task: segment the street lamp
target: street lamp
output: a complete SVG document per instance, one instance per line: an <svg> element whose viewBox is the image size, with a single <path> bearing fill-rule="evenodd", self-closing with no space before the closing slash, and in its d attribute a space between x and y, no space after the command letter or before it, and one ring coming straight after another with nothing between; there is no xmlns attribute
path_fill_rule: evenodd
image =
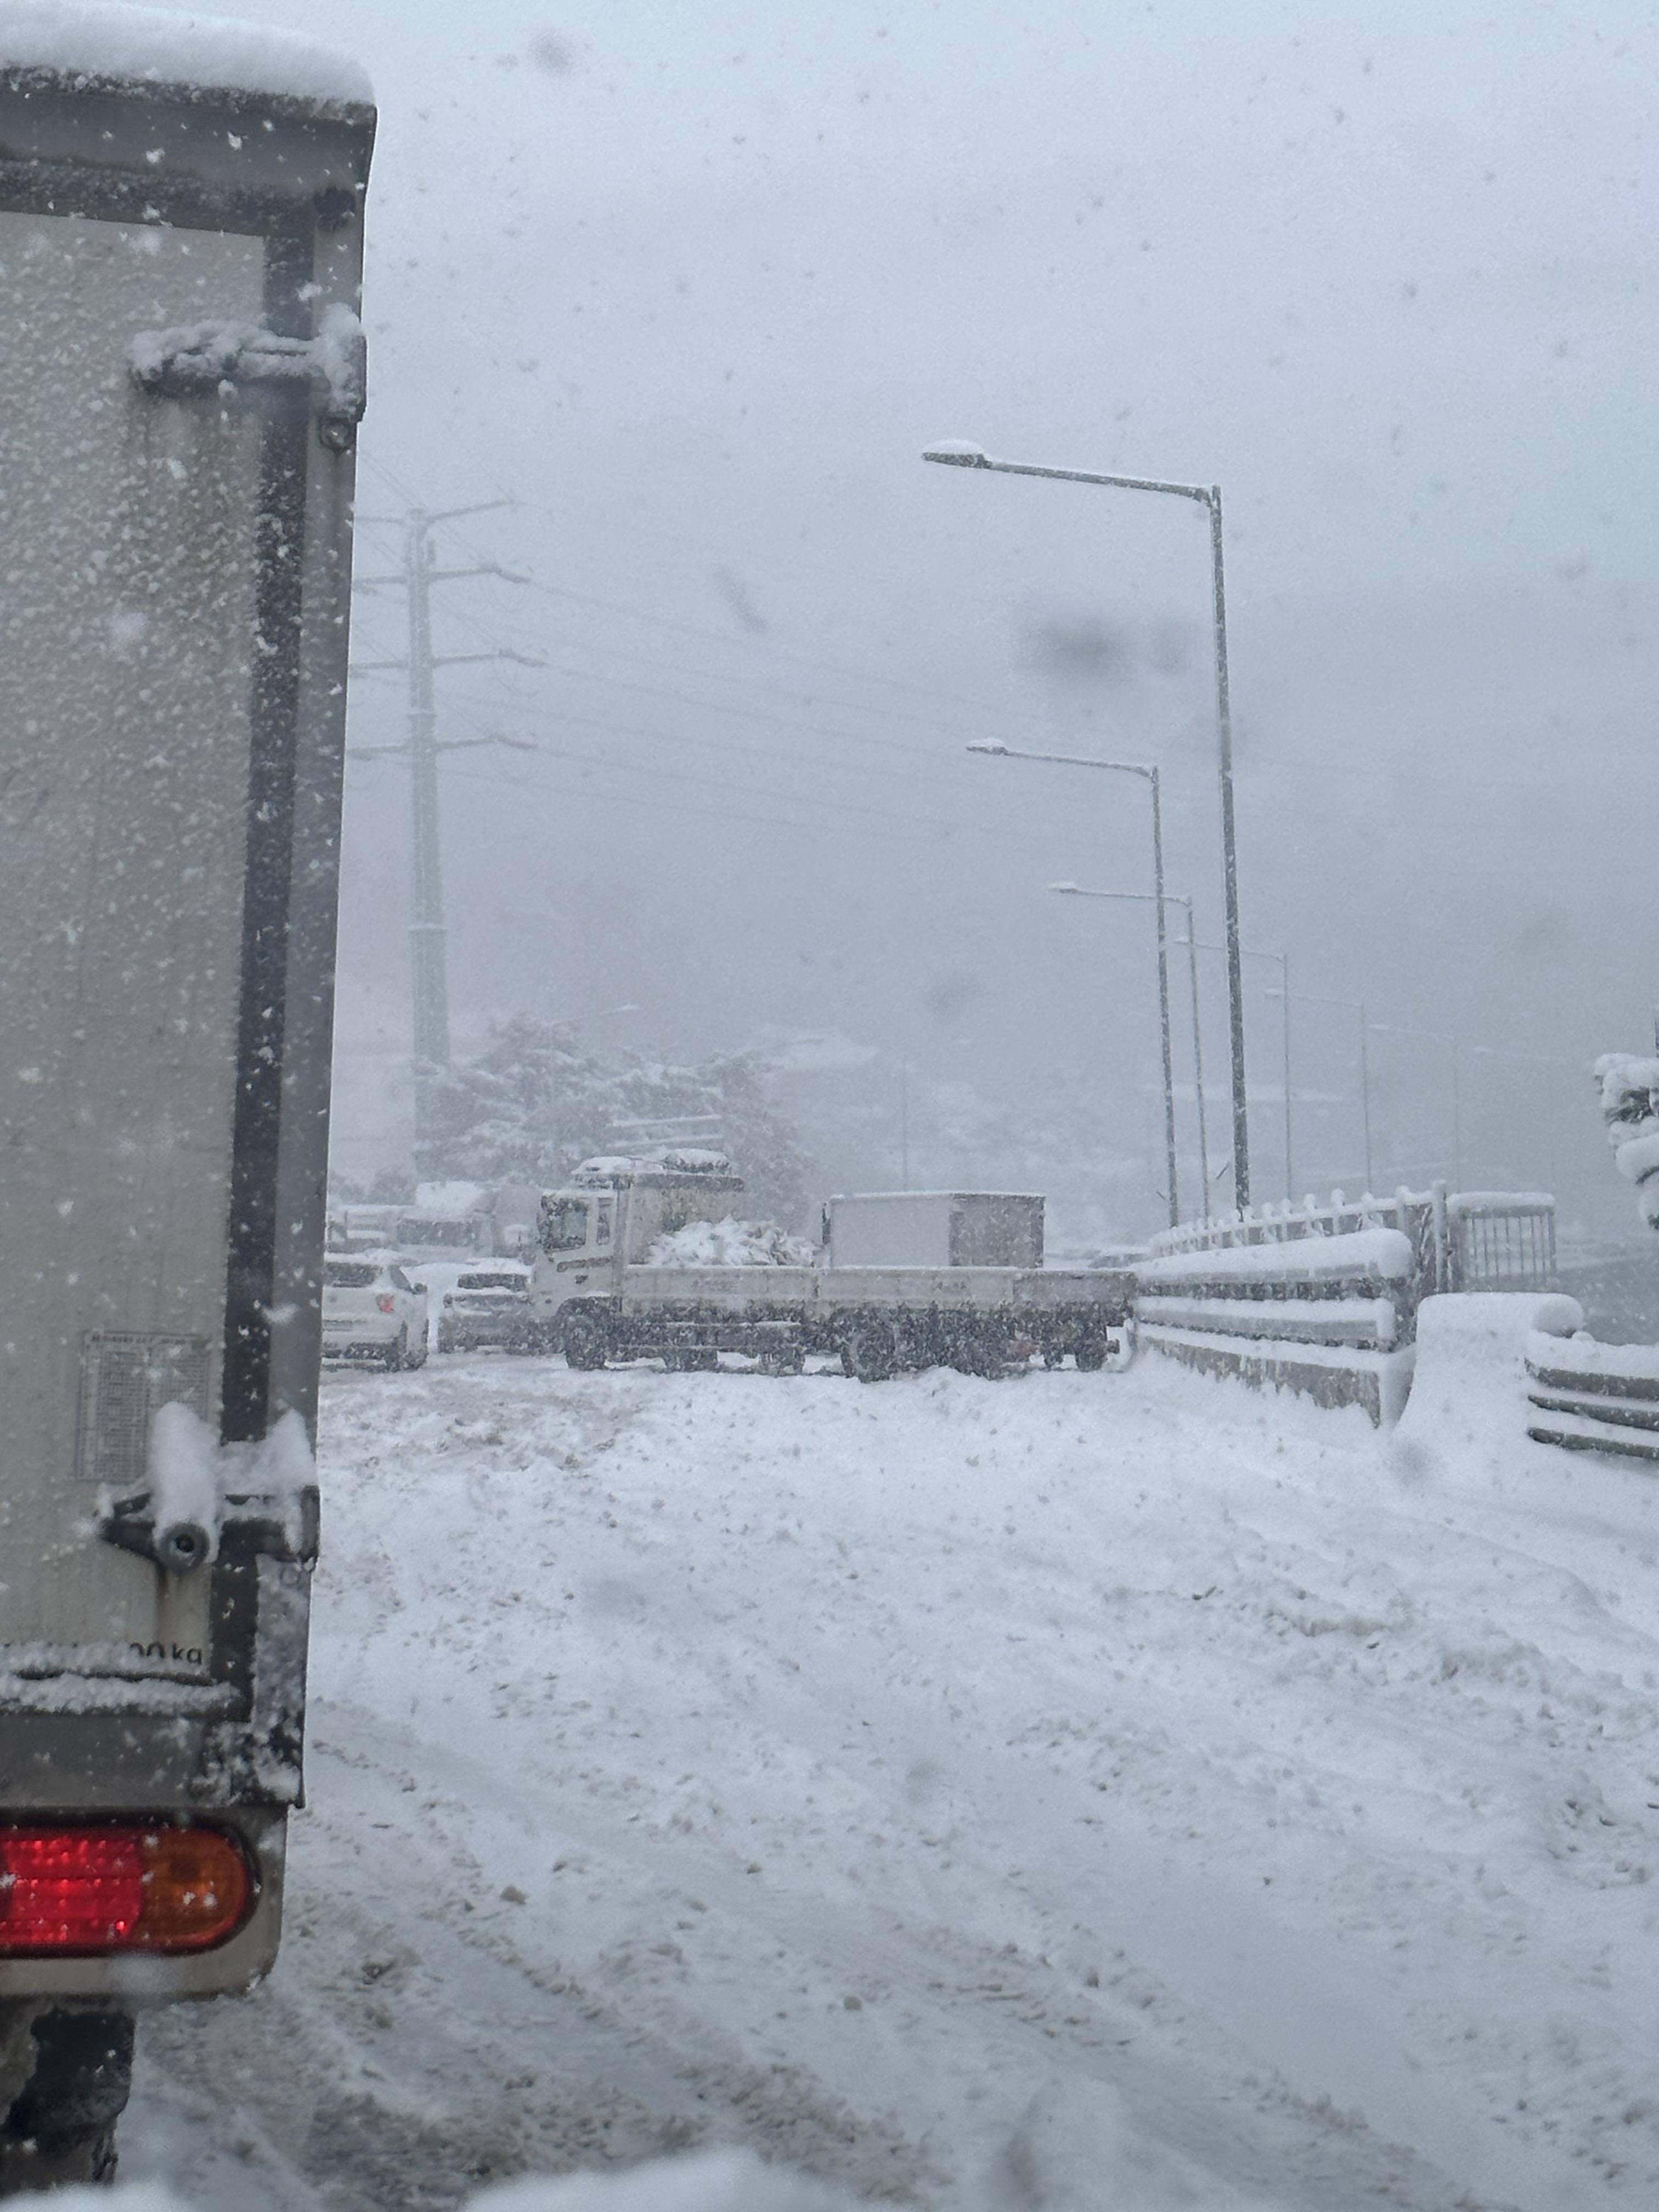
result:
<svg viewBox="0 0 1659 2212"><path fill-rule="evenodd" d="M1165 892L1165 902L1182 907L1186 914L1194 1064L1199 1146L1204 1220L1209 1219L1209 1179L1206 1120L1204 1096L1200 1015L1193 902L1189 896ZM1072 883L1055 883L1047 886L1051 892L1111 901L1157 903L1155 894L1088 889ZM1166 1092L1166 1113L1173 1120L1173 1091Z"/></svg>
<svg viewBox="0 0 1659 2212"><path fill-rule="evenodd" d="M1284 1018L1281 1025L1284 1109L1284 1151L1285 1194L1288 1201L1294 1202L1292 1158L1292 1122L1291 1079L1291 1052L1289 1016L1288 955L1240 946L1241 956L1270 961L1279 966L1281 979L1280 991L1266 994L1269 997L1284 999ZM1227 946L1200 943L1197 949L1218 953L1227 951Z"/></svg>
<svg viewBox="0 0 1659 2212"><path fill-rule="evenodd" d="M1304 1003L1345 1008L1358 1014L1359 1031L1359 1061L1364 1157L1364 1188L1366 1196L1374 1194L1374 1181L1366 1009L1364 1000L1349 1000L1344 998L1299 992L1295 995Z"/></svg>
<svg viewBox="0 0 1659 2212"><path fill-rule="evenodd" d="M1461 1040L1455 1033L1435 1032L1406 1025L1376 1024L1369 1025L1372 1034L1414 1036L1449 1047L1452 1113L1453 1164L1453 1188L1460 1188L1462 1179L1462 1141L1461 1081Z"/></svg>
<svg viewBox="0 0 1659 2212"><path fill-rule="evenodd" d="M1229 676L1227 659L1221 489L1217 486L1206 487L1123 476L1028 465L993 459L973 445L949 441L925 450L923 459L944 465L1173 495L1206 507L1210 521L1213 635L1224 874L1224 904L1230 1015L1235 1201L1242 1211L1250 1202L1241 937L1238 908Z"/></svg>
<svg viewBox="0 0 1659 2212"><path fill-rule="evenodd" d="M1153 899L1156 903L1162 1059L1165 1102L1165 1124L1170 1224L1178 1225L1179 1212L1167 951L1159 769L1154 766L1014 749L998 740L980 740L968 744L969 752L1129 774L1146 781L1151 793L1154 875Z"/></svg>

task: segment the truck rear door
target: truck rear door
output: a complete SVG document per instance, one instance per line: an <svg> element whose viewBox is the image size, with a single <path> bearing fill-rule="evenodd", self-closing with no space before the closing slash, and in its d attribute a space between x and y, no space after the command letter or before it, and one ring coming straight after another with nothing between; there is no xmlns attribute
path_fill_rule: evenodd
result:
<svg viewBox="0 0 1659 2212"><path fill-rule="evenodd" d="M260 1854L259 1903L227 1948L168 1968L156 1988L233 1986L275 1949L283 1810L298 1794L311 1505L304 1495L305 1429L314 1422L355 426L364 390L357 301L372 110L328 88L267 93L225 82L104 77L29 55L9 67L0 25L0 257L9 309L0 356L0 495L6 550L0 605L0 1365L7 1419L0 1480L8 1569L0 1587L0 1819L35 1812L223 1814ZM218 1490L205 1555L185 1568L154 1540L177 1460L157 1440L201 1436ZM0 1926L0 1990L98 1987L99 1960L5 1962Z"/></svg>

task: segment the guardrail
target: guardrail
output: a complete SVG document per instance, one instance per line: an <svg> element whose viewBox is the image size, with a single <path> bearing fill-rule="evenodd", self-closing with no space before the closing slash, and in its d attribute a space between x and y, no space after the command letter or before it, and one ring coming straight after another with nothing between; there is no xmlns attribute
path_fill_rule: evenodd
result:
<svg viewBox="0 0 1659 2212"><path fill-rule="evenodd" d="M1530 1438L1568 1449L1588 1450L1649 1462L1659 1462L1659 1346L1601 1344L1583 1336L1564 1340L1534 1333L1528 1342L1526 1363L1528 1404L1534 1409L1526 1431Z"/></svg>
<svg viewBox="0 0 1659 2212"><path fill-rule="evenodd" d="M1443 1187L1349 1202L1339 1191L1327 1206L1265 1207L1224 1221L1178 1226L1153 1237L1149 1258L1136 1267L1136 1325L1139 1341L1205 1370L1295 1390L1326 1405L1361 1404L1377 1424L1397 1418L1410 1389L1418 1306L1427 1295L1456 1291L1550 1290L1555 1272L1554 1201L1547 1193L1448 1193Z"/></svg>

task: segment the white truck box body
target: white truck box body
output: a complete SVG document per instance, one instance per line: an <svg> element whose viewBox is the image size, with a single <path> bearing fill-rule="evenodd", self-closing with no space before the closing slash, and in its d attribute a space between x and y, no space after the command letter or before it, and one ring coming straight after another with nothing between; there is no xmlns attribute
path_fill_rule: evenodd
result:
<svg viewBox="0 0 1659 2212"><path fill-rule="evenodd" d="M826 1205L826 1255L829 1267L1042 1267L1044 1200L1036 1194L981 1192L893 1192L836 1195Z"/></svg>
<svg viewBox="0 0 1659 2212"><path fill-rule="evenodd" d="M183 1403L252 1480L264 1440L285 1412L313 1421L318 1359L353 467L343 387L312 343L325 314L350 353L373 110L340 100L92 73L9 51L0 21L0 254L9 306L0 362L0 477L8 572L0 603L0 1818L44 1808L137 1814L219 1808L262 1855L264 1885L253 1920L226 1948L147 1969L149 1995L240 1985L275 1951L284 1808L298 1796L310 1541L247 1515L224 1522L210 1562L183 1573L143 1553L151 1430L161 1407ZM191 384L190 340L205 328L298 349L265 382L237 367ZM108 1960L0 1963L0 1995L106 1990ZM168 46L176 60L193 51L189 25Z"/></svg>

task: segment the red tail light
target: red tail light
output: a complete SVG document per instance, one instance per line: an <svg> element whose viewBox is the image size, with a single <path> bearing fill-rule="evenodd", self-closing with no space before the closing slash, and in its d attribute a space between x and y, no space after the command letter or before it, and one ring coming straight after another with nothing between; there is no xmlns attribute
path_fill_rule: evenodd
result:
<svg viewBox="0 0 1659 2212"><path fill-rule="evenodd" d="M184 1828L0 1826L0 1958L140 1952L152 1954L203 1951L226 1941L243 1923L252 1902L255 1884L240 1844L220 1830Z"/></svg>
<svg viewBox="0 0 1659 2212"><path fill-rule="evenodd" d="M383 1293L379 1295L376 1301L378 1309L382 1314L390 1315L394 1312L395 1300L391 1293Z"/></svg>

